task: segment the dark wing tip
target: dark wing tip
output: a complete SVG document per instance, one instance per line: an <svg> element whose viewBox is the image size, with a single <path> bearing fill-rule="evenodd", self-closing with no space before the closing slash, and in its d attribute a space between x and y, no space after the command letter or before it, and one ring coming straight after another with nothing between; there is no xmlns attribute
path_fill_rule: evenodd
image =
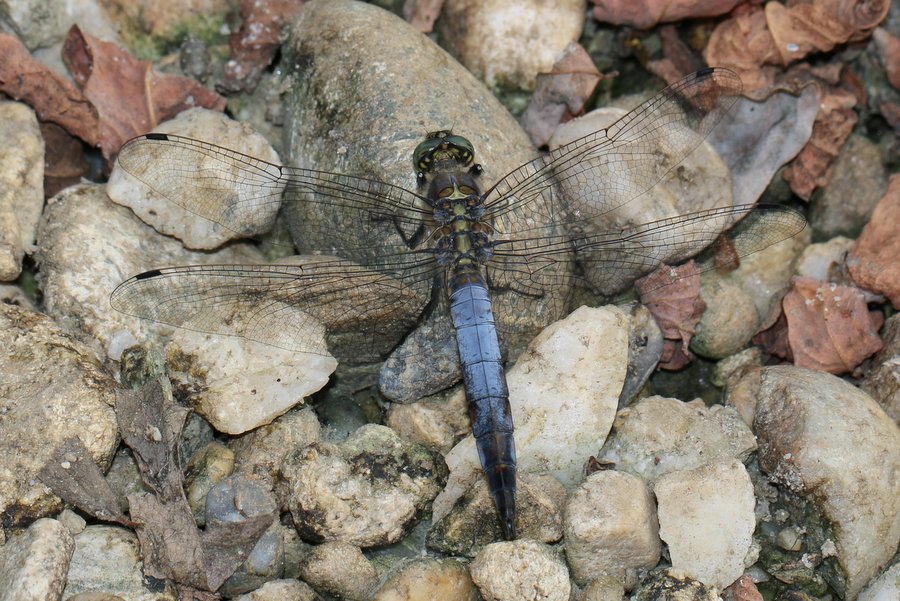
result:
<svg viewBox="0 0 900 601"><path fill-rule="evenodd" d="M159 269L155 269L143 272L134 276L133 279L137 281L141 280L148 279L162 275L162 271Z"/></svg>
<svg viewBox="0 0 900 601"><path fill-rule="evenodd" d="M161 133L148 133L143 136L144 139L160 141L168 141L169 138L167 134Z"/></svg>

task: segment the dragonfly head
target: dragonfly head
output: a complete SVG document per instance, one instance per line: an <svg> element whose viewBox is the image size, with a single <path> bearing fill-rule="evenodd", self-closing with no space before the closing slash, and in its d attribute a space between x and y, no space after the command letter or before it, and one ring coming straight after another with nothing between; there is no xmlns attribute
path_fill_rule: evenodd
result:
<svg viewBox="0 0 900 601"><path fill-rule="evenodd" d="M424 181L427 174L431 173L437 165L448 165L454 169L468 169L473 165L474 157L474 147L469 140L461 136L454 135L448 129L427 134L425 141L417 146L413 154L413 162L420 182Z"/></svg>

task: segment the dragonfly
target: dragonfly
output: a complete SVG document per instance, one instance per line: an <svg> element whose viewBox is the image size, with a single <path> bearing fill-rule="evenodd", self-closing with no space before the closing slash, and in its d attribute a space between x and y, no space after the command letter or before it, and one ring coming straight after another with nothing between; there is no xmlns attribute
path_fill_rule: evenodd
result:
<svg viewBox="0 0 900 601"><path fill-rule="evenodd" d="M303 257L293 262L256 265L200 265L158 268L133 276L119 285L111 295L111 306L123 313L182 328L240 337L300 353L324 354L344 344L344 354L384 353L427 315L446 311L452 323L473 434L504 539L516 539L516 453L501 339L512 333L520 304L492 302L494 292L537 300L569 298L580 264L618 284L701 251L752 210L760 224L731 236L736 256L744 256L792 236L805 227L803 215L785 206L726 206L645 223L629 223L599 231L596 222L648 192L700 145L741 94L741 79L728 69L706 68L672 84L610 125L529 161L487 187L482 187L474 148L467 138L447 130L429 133L411 154L418 185L413 190L373 178L274 164L205 142L175 135L150 133L128 141L117 156L120 167L174 204L236 232L243 230L236 216L280 202L301 208L310 237L294 237ZM350 224L359 242L339 248L314 248L318 234ZM224 184L240 184L241 195L223 206ZM397 252L385 252L377 243L386 236L398 241Z"/></svg>

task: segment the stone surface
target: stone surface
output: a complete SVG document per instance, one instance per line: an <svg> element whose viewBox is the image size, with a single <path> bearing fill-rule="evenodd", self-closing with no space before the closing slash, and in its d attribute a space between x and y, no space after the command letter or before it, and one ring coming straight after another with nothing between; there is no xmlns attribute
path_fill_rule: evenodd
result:
<svg viewBox="0 0 900 601"><path fill-rule="evenodd" d="M831 273L833 267L840 264L845 260L846 254L852 247L854 240L841 236L836 236L828 241L809 245L799 257L796 269L797 275L807 277L825 282L833 281Z"/></svg>
<svg viewBox="0 0 900 601"><path fill-rule="evenodd" d="M583 588L580 601L622 601L625 597L625 591L621 579L609 576L603 576L594 579Z"/></svg>
<svg viewBox="0 0 900 601"><path fill-rule="evenodd" d="M598 459L614 463L617 469L637 475L650 485L661 475L672 471L692 469L719 459L746 459L757 446L753 434L734 408L717 405L707 407L700 401L686 403L673 399L655 396L643 399L634 405L619 412L613 432L601 449Z"/></svg>
<svg viewBox="0 0 900 601"><path fill-rule="evenodd" d="M0 282L15 280L21 271L24 254L33 252L36 230L43 204L44 144L33 110L21 102L0 101L0 139L5 141L0 151Z"/></svg>
<svg viewBox="0 0 900 601"><path fill-rule="evenodd" d="M117 595L129 601L174 601L178 598L174 585L163 581L155 581L154 586L144 582L139 545L136 535L131 531L123 528L108 526L90 526L75 537L75 549L71 562L63 598L90 591L101 591Z"/></svg>
<svg viewBox="0 0 900 601"><path fill-rule="evenodd" d="M423 558L413 562L405 564L387 578L372 597L372 601L430 601L438 599L442 601L477 601L480 597L465 565L453 559L443 559Z"/></svg>
<svg viewBox="0 0 900 601"><path fill-rule="evenodd" d="M427 536L426 543L429 548L450 554L472 557L484 546L502 538L502 534L494 500L484 479L477 479L448 514L434 523ZM517 474L516 515L516 526L518 537L550 544L560 541L563 534L563 510L566 500L566 490L558 480L551 475L532 472Z"/></svg>
<svg viewBox="0 0 900 601"><path fill-rule="evenodd" d="M575 582L583 586L604 575L623 579L628 569L651 568L660 560L661 546L655 503L651 492L641 479L631 474L611 470L592 473L571 495L565 513L565 533L566 557Z"/></svg>
<svg viewBox="0 0 900 601"><path fill-rule="evenodd" d="M857 597L857 601L890 601L900 598L900 563L895 563L882 574L871 582L866 587Z"/></svg>
<svg viewBox="0 0 900 601"><path fill-rule="evenodd" d="M308 584L294 579L287 579L283 580L270 580L257 589L248 593L233 598L233 601L318 601L320 598Z"/></svg>
<svg viewBox="0 0 900 601"><path fill-rule="evenodd" d="M286 458L282 470L289 492L289 505L295 526L303 538L314 541L337 540L363 547L386 545L401 539L417 515L437 493L445 475L442 463L423 447L401 439L388 428L377 425L368 425L361 428L340 444L316 443L294 451Z"/></svg>
<svg viewBox="0 0 900 601"><path fill-rule="evenodd" d="M744 569L755 562L758 550L753 545L753 533L756 525L754 489L749 476L741 461L733 459L708 464L694 469L669 472L658 479L654 487L658 504L659 534L668 547L672 567L721 590L730 585L744 573Z"/></svg>
<svg viewBox="0 0 900 601"><path fill-rule="evenodd" d="M249 207L245 200L260 195L260 186L266 183L267 179L249 179L257 172L228 170L224 164L216 159L185 153L174 156L165 145L146 147L157 150L143 162L131 166L132 173L126 172L117 160L107 186L107 193L114 202L131 208L140 219L161 233L179 238L188 249L212 250L233 239L260 235L271 230L280 205L284 182L267 193L271 196L266 204ZM195 107L152 129L153 133L175 134L207 142L277 165L281 162L271 145L248 125L230 119L220 112ZM184 162L179 167L196 174L197 181L210 177L215 192L203 198L203 208L191 211L190 207L183 207L168 199L166 195L174 192L175 181L154 181L156 164L177 158ZM201 210L204 214L219 214L227 216L227 223L216 223L200 215ZM205 184L203 190L209 189L211 184ZM210 202L221 203L210 207Z"/></svg>
<svg viewBox="0 0 900 601"><path fill-rule="evenodd" d="M51 600L60 599L66 583L66 576L75 546L72 536L60 522L46 517L33 522L23 533L11 537L0 548L0 601L16 601L30 599Z"/></svg>
<svg viewBox="0 0 900 601"><path fill-rule="evenodd" d="M465 396L454 391L425 398L417 402L408 404L392 403L386 416L385 423L403 437L430 448L434 448L445 454L451 450L455 443L469 433L471 428Z"/></svg>
<svg viewBox="0 0 900 601"><path fill-rule="evenodd" d="M789 366L761 368L744 376L757 401L753 430L759 439L759 464L772 480L791 493L807 500L817 509L824 521L801 524L807 529L810 552L820 547L827 551L822 574L841 595L851 599L893 557L900 538L900 429L869 396L836 376Z"/></svg>
<svg viewBox="0 0 900 601"><path fill-rule="evenodd" d="M564 563L553 549L546 545L533 541L520 539L515 541L494 543L485 547L476 557L470 566L470 571L472 579L485 599L517 599L522 598L537 601L568 601L571 589L568 573Z"/></svg>
<svg viewBox="0 0 900 601"><path fill-rule="evenodd" d="M881 331L884 347L873 358L869 369L859 386L875 399L884 410L896 423L900 424L900 314L896 314L887 319Z"/></svg>
<svg viewBox="0 0 900 601"><path fill-rule="evenodd" d="M565 319L550 326L535 338L507 375L515 432L519 471L547 471L568 487L580 480L584 461L602 443L612 423L627 367L629 318L621 309L610 307L592 309L583 306ZM446 488L434 502L434 520L441 519L474 479L483 477L473 436L468 435L447 454L446 459L451 475Z"/></svg>
<svg viewBox="0 0 900 601"><path fill-rule="evenodd" d="M741 351L758 329L759 318L752 300L739 286L729 282L705 280L701 287L701 297L707 304L707 308L696 327L696 334L691 338L690 349L705 357L720 359Z"/></svg>
<svg viewBox="0 0 900 601"><path fill-rule="evenodd" d="M566 0L550 4L539 0L449 0L442 6L441 17L437 23L437 32L443 45L470 71L492 88L533 90L539 73L549 72L570 42L576 42L581 34L586 14L586 0Z"/></svg>
<svg viewBox="0 0 900 601"><path fill-rule="evenodd" d="M652 571L642 579L629 597L630 601L721 601L718 590L688 576L676 569L671 568Z"/></svg>
<svg viewBox="0 0 900 601"><path fill-rule="evenodd" d="M351 601L365 601L369 599L378 581L375 569L361 552L360 548L345 542L334 541L320 544L312 547L299 566L300 577L317 591Z"/></svg>
<svg viewBox="0 0 900 601"><path fill-rule="evenodd" d="M234 454L229 448L220 442L214 441L199 449L190 459L184 467L185 477L184 485L187 498L198 525L202 527L205 522L206 497L212 487L231 474L234 466Z"/></svg>
<svg viewBox="0 0 900 601"><path fill-rule="evenodd" d="M118 440L116 420L113 409L115 382L100 366L89 349L61 331L60 327L47 316L0 303L0 513L6 526L25 524L60 509L60 501L38 478L38 473L58 446L68 437L77 435L103 471L110 465Z"/></svg>
<svg viewBox="0 0 900 601"><path fill-rule="evenodd" d="M38 232L40 273L46 311L63 325L80 334L99 356L118 360L123 350L139 342L173 340L166 349L170 372L178 392L189 395L189 401L221 431L236 434L267 423L301 401L303 396L322 386L335 366L335 360L317 355L294 353L237 338L200 333L149 322L110 309L109 295L120 282L133 275L160 266L199 263L262 263L260 252L248 245L235 244L215 253L188 252L177 241L160 235L137 219L130 210L110 203L101 186L83 184L69 188L49 201Z"/></svg>

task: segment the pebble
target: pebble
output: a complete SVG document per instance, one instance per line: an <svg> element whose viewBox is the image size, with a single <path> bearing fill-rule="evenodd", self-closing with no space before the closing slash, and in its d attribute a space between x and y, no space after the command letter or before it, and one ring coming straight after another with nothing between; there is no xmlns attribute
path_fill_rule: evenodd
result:
<svg viewBox="0 0 900 601"><path fill-rule="evenodd" d="M566 557L575 582L583 586L606 575L623 580L627 570L653 568L660 559L661 546L656 509L652 493L640 478L628 473L611 470L603 470L591 474L574 490L567 504L565 515L565 541Z"/></svg>
<svg viewBox="0 0 900 601"><path fill-rule="evenodd" d="M371 601L430 601L434 600L449 601L478 601L479 597L478 592L464 564L454 559L421 558L404 564L391 573L373 596Z"/></svg>
<svg viewBox="0 0 900 601"><path fill-rule="evenodd" d="M367 601L378 582L376 571L357 546L339 541L332 541L313 546L304 557L299 567L300 577L318 592L350 601Z"/></svg>
<svg viewBox="0 0 900 601"><path fill-rule="evenodd" d="M861 389L873 397L885 411L896 423L900 424L900 314L895 314L888 318L881 330L881 334L884 346L872 359L870 366L860 384Z"/></svg>
<svg viewBox="0 0 900 601"><path fill-rule="evenodd" d="M557 553L549 546L531 540L521 539L515 541L494 543L487 546L476 556L470 567L470 574L481 595L486 599L527 599L535 601L568 601L571 590L568 572L564 563Z"/></svg>
<svg viewBox="0 0 900 601"><path fill-rule="evenodd" d="M75 545L72 535L61 522L48 518L41 518L33 522L20 534L10 537L0 548L0 583L3 583L0 599L13 601L20 599L59 599L66 585L66 579Z"/></svg>
<svg viewBox="0 0 900 601"><path fill-rule="evenodd" d="M321 599L310 586L303 582L293 579L285 579L283 580L270 580L257 589L248 593L233 598L233 601L318 601Z"/></svg>

